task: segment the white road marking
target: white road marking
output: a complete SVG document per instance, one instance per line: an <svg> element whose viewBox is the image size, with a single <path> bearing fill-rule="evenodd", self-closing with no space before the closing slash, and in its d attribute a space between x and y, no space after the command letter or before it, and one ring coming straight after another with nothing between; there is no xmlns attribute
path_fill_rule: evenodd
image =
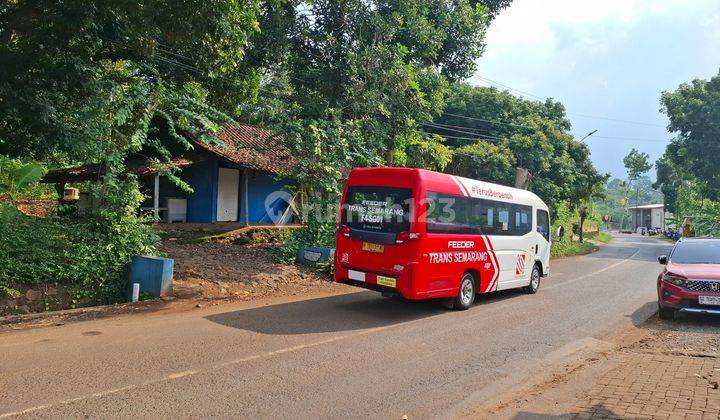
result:
<svg viewBox="0 0 720 420"><path fill-rule="evenodd" d="M168 375L166 379L176 379L181 378L186 376L190 376L195 374L199 372L196 370L187 370L189 371L180 372L173 374Z"/></svg>
<svg viewBox="0 0 720 420"><path fill-rule="evenodd" d="M265 352L221 363L211 366L204 370L191 370L169 374L160 378L153 379L134 384L99 392L36 406L14 412L0 413L0 419L15 417L38 411L52 408L57 406L71 404L77 402L106 396L146 386L174 380L220 369L226 367L248 362L315 347L343 340L357 337L389 329L422 321L426 318L418 318L418 319L407 321L402 323L373 328L350 334L334 337L311 343L294 346L272 351Z"/></svg>
<svg viewBox="0 0 720 420"><path fill-rule="evenodd" d="M629 261L636 255L641 251L638 249L631 255L623 260L601 269L593 272L589 273L583 275L567 281L550 285L540 289L543 290L548 290L576 282L599 274L617 267Z"/></svg>

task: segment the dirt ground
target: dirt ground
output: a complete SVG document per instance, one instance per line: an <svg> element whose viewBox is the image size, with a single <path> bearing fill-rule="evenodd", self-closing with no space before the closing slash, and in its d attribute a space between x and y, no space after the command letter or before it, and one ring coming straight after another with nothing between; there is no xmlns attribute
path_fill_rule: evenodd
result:
<svg viewBox="0 0 720 420"><path fill-rule="evenodd" d="M165 227L161 251L175 260L174 277L174 296L181 299L230 299L249 300L270 295L274 296L297 295L320 289L333 289L340 288L329 277L319 274L312 270L278 262L276 257L277 245L266 231L255 230L255 240L249 242L242 230L238 234L234 234L236 226L230 224L225 227L216 227L210 231L207 227L184 226L176 229L173 225ZM200 240L209 236L218 237L210 240Z"/></svg>
<svg viewBox="0 0 720 420"><path fill-rule="evenodd" d="M57 202L53 200L34 200L24 199L22 200L17 200L15 204L20 211L30 216L41 217L46 217L52 212L54 208L57 204Z"/></svg>

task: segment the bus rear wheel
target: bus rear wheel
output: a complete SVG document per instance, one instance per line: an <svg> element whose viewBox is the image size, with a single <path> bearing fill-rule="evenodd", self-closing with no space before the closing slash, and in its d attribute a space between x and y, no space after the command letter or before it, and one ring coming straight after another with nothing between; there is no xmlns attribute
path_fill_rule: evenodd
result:
<svg viewBox="0 0 720 420"><path fill-rule="evenodd" d="M466 271L461 279L458 294L455 299L453 304L454 310L466 310L470 308L474 302L477 291L475 277L470 273Z"/></svg>

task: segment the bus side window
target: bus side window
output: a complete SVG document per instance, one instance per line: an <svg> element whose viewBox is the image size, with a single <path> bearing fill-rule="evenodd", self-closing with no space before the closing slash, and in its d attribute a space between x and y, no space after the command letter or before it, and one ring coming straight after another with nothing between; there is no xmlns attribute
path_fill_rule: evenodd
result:
<svg viewBox="0 0 720 420"><path fill-rule="evenodd" d="M433 192L427 192L427 201L428 209L426 215L426 228L428 233L463 234L477 234L481 232L472 221L472 203L467 197L457 196Z"/></svg>
<svg viewBox="0 0 720 420"><path fill-rule="evenodd" d="M495 201L482 199L476 199L480 204L479 217L475 218L479 221L480 228L484 234L492 235L513 236L522 236L532 231L532 207L523 205Z"/></svg>

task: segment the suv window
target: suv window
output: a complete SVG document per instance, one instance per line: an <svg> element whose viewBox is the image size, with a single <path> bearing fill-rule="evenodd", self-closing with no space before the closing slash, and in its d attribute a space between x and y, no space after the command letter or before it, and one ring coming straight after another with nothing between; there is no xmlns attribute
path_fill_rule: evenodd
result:
<svg viewBox="0 0 720 420"><path fill-rule="evenodd" d="M703 240L699 241L691 240L678 242L671 253L670 259L673 263L682 264L720 264L720 240Z"/></svg>

